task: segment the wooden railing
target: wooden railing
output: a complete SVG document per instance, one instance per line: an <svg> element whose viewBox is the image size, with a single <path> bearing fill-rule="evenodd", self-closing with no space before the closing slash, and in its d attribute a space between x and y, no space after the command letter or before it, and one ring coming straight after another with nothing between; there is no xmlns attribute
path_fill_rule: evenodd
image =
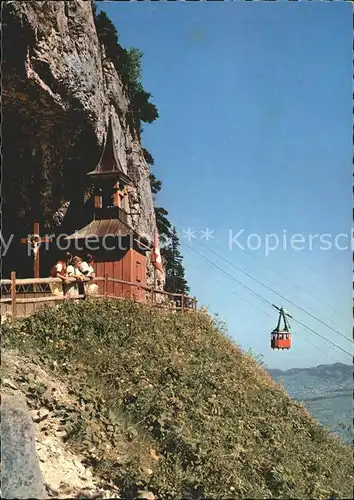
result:
<svg viewBox="0 0 354 500"><path fill-rule="evenodd" d="M1 316L8 314L13 318L28 316L38 309L36 306L46 303L55 305L58 302L65 300L78 300L87 298L85 294L78 294L73 296L67 295L53 295L49 287L50 284L63 282L58 278L30 278L18 279L15 272L11 272L11 279L6 279L0 280L1 292L0 305L1 303ZM191 297L178 293L172 293L145 286L140 284L109 277L106 275L103 277L96 277L92 280L84 277L83 282L99 283L100 291L97 296L104 297L110 297L118 299L131 299L141 302L147 303L154 307L176 310L183 312L195 311L197 308L197 301L196 297ZM110 293L110 283L114 289L114 284L122 285L121 293ZM67 284L77 283L76 278L67 278ZM19 308L23 309L19 314Z"/></svg>

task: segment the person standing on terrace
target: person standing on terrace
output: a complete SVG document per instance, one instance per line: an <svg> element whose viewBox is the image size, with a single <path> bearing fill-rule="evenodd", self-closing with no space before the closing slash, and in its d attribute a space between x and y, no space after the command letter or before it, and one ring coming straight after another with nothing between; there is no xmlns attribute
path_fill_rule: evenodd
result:
<svg viewBox="0 0 354 500"><path fill-rule="evenodd" d="M83 275L91 280L95 279L95 271L92 265L94 261L94 257L90 254L86 254L83 261L81 262L80 266L80 270ZM89 283L85 283L85 291L86 295L94 295L98 293L98 288L97 284Z"/></svg>
<svg viewBox="0 0 354 500"><path fill-rule="evenodd" d="M80 264L81 266L82 261L81 257L74 256L71 261L70 265L68 266L67 271L68 277L72 277L76 279L76 282L71 283L66 293L66 295L71 297L75 297L79 295L79 293L83 293L83 282L84 276L80 269Z"/></svg>
<svg viewBox="0 0 354 500"><path fill-rule="evenodd" d="M53 266L50 272L50 277L56 278L60 278L62 282L54 283L50 283L50 288L53 295L63 296L65 292L66 294L68 284L67 279L68 278L67 269L72 257L70 253L65 253L60 260L57 261Z"/></svg>

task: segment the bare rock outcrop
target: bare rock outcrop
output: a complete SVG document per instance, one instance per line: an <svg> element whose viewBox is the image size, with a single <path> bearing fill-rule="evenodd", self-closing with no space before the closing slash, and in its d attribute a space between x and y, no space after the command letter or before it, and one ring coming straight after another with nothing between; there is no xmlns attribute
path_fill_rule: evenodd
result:
<svg viewBox="0 0 354 500"><path fill-rule="evenodd" d="M91 467L85 464L84 456L71 448L66 439L72 429L70 417L80 416L81 408L64 383L56 379L30 358L19 356L18 352L8 351L2 355L3 367L6 377L2 377L1 392L1 439L2 449L1 498L103 498L120 498L119 489L111 482L104 481L93 472Z"/></svg>
<svg viewBox="0 0 354 500"><path fill-rule="evenodd" d="M34 428L29 410L26 404L26 399L22 396L10 396L1 394L1 447L2 455L1 460L2 464L1 471L1 498L17 499L32 498L43 499L48 497L44 484L43 477L39 465L36 448Z"/></svg>

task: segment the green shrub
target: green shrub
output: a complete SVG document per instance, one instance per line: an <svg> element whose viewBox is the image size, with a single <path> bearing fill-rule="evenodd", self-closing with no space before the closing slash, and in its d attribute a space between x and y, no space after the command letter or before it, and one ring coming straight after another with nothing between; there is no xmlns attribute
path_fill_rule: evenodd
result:
<svg viewBox="0 0 354 500"><path fill-rule="evenodd" d="M144 158L147 163L151 165L154 165L154 159L151 154L146 148L142 148L142 153L143 151Z"/></svg>
<svg viewBox="0 0 354 500"><path fill-rule="evenodd" d="M162 184L160 180L158 180L154 174L150 173L149 179L150 179L151 190L153 194L157 194L161 190Z"/></svg>

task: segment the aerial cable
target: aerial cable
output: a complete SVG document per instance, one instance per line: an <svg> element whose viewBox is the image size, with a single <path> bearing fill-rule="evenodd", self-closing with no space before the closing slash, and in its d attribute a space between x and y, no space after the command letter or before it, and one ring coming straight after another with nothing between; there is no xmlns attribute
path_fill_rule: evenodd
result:
<svg viewBox="0 0 354 500"><path fill-rule="evenodd" d="M320 334L311 328L305 325L305 324L294 318L293 317L293 321L294 321L312 333L325 340L344 353L352 357L353 357L353 353L350 353L333 342L329 339Z"/></svg>
<svg viewBox="0 0 354 500"><path fill-rule="evenodd" d="M348 341L353 343L353 340L348 337L329 325L322 321L322 320L295 303L288 299L283 295L277 292L267 285L242 269L218 254L218 253L210 249L208 250L230 265L236 269L240 270L244 274L252 279L262 286L263 286L277 295L313 318L342 337Z"/></svg>
<svg viewBox="0 0 354 500"><path fill-rule="evenodd" d="M272 303L256 292L243 283L232 275L226 271L209 259L199 252L194 249L191 246L187 245L185 246L201 257L207 262L224 274L226 276L236 282L245 289L254 295L260 300L268 305L272 306Z"/></svg>
<svg viewBox="0 0 354 500"><path fill-rule="evenodd" d="M190 246L186 244L186 247L201 257L207 262L214 267L244 288L254 295L269 306L274 307L272 303L250 288L232 275L218 266L218 265ZM294 318L293 320L308 330L329 343L346 354L352 357L352 354L347 351L336 344L329 339L310 328Z"/></svg>
<svg viewBox="0 0 354 500"><path fill-rule="evenodd" d="M330 359L336 363L340 363L341 362L337 359L336 359L318 346L317 346L308 340L309 334L307 338L303 338L302 340L310 345L327 356Z"/></svg>
<svg viewBox="0 0 354 500"><path fill-rule="evenodd" d="M266 267L267 267L271 270L276 273L281 277L285 278L288 281L293 285L300 288L307 293L308 296L313 298L328 308L329 308L334 312L346 319L350 318L346 316L339 311L335 309L330 305L321 300L320 298L315 296L308 292L308 290L303 286L298 284L293 281L287 276L279 272L279 271L260 259L256 259L258 258L253 254L245 249L241 249L241 250L254 259L257 260ZM199 244L203 246L209 250L217 255L219 255L214 252L204 244L203 244L199 242ZM333 321L329 320L330 321L333 323ZM221 255L220 258L222 258Z"/></svg>
<svg viewBox="0 0 354 500"><path fill-rule="evenodd" d="M313 313L308 312L303 308L284 296L253 276L225 258L209 248L210 252L214 254L221 259L253 280L273 293L274 293L291 304L296 307L303 312L319 322L339 335L349 342L353 343L353 340L349 338L336 329L327 324L319 318L312 314ZM196 242L199 244L201 243Z"/></svg>
<svg viewBox="0 0 354 500"><path fill-rule="evenodd" d="M268 318L272 320L273 318L270 314L266 312L261 309L256 305L251 303L251 302L241 295L234 290L231 289L227 287L227 285L221 282L215 278L215 276L210 275L209 277L212 279L218 284L229 290L232 294L238 297L246 303L251 307L256 309L261 313L268 317ZM192 267L194 267L203 273L204 273L204 270L198 266L192 263Z"/></svg>
<svg viewBox="0 0 354 500"><path fill-rule="evenodd" d="M308 336L307 338L303 338L302 340L313 347L327 356L327 357L338 364L339 360L334 358L324 350L314 344L308 340ZM272 318L269 314L252 304L246 299L240 295L235 292L234 290L230 290L230 292L242 299L252 307L256 307L257 310L269 318L272 319ZM227 289L227 286L219 281L213 276L210 276L214 281L223 286ZM203 270L198 266L194 264L193 265L194 267L198 269L204 273L204 270ZM336 384L343 388L348 389L346 387L341 385L342 384ZM198 253L201 257L205 257L203 255ZM307 326L303 326L308 330L309 330ZM187 246L190 250L192 248L188 246ZM231 275L227 277L231 277L234 278ZM314 331L310 331L311 334Z"/></svg>

